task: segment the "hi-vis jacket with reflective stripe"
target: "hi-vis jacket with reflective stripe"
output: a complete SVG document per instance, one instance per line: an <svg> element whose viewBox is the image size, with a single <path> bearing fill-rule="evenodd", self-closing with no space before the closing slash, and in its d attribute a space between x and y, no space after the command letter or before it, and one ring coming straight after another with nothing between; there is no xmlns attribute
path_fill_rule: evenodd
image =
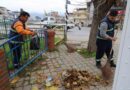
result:
<svg viewBox="0 0 130 90"><path fill-rule="evenodd" d="M23 35L29 35L33 33L29 29L26 29L25 23L23 22L18 18L13 22L11 26L11 30L10 30L9 38L15 37L14 36L18 36L18 37L17 37L12 40L13 43L23 42ZM19 36L18 36L19 35Z"/></svg>

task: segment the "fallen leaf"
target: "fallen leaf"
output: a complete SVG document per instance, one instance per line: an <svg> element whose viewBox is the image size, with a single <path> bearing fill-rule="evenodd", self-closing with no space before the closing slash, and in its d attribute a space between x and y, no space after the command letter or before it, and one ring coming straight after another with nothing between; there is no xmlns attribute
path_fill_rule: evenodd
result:
<svg viewBox="0 0 130 90"><path fill-rule="evenodd" d="M77 52L80 52L82 50L77 50Z"/></svg>
<svg viewBox="0 0 130 90"><path fill-rule="evenodd" d="M32 89L33 90L39 90L37 86L33 86Z"/></svg>
<svg viewBox="0 0 130 90"><path fill-rule="evenodd" d="M95 79L96 77L96 81L100 81L101 80L100 76L96 75Z"/></svg>
<svg viewBox="0 0 130 90"><path fill-rule="evenodd" d="M49 87L44 90L58 90L58 88L54 86L50 87Z"/></svg>
<svg viewBox="0 0 130 90"><path fill-rule="evenodd" d="M46 87L50 87L51 86L51 82L46 82Z"/></svg>
<svg viewBox="0 0 130 90"><path fill-rule="evenodd" d="M11 84L16 84L16 83L20 78L19 77L15 77L11 82Z"/></svg>
<svg viewBox="0 0 130 90"><path fill-rule="evenodd" d="M39 63L41 64L39 65L47 65L47 63L43 61Z"/></svg>

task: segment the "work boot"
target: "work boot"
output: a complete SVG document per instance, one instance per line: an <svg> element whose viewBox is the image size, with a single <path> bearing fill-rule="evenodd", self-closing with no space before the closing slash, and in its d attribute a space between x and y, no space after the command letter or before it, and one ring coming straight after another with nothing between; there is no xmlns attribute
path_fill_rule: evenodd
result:
<svg viewBox="0 0 130 90"><path fill-rule="evenodd" d="M19 68L19 65L18 64L14 64L14 68L17 69Z"/></svg>
<svg viewBox="0 0 130 90"><path fill-rule="evenodd" d="M17 69L21 68L22 66L22 64L14 64L14 68Z"/></svg>
<svg viewBox="0 0 130 90"><path fill-rule="evenodd" d="M116 65L113 60L111 61L110 62L110 66L112 67L116 67Z"/></svg>
<svg viewBox="0 0 130 90"><path fill-rule="evenodd" d="M96 61L96 67L100 69L102 66L100 61Z"/></svg>

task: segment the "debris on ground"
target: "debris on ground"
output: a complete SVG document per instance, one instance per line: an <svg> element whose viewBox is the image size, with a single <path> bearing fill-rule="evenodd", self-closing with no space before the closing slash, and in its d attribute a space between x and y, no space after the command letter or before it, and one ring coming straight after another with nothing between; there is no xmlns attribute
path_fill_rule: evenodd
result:
<svg viewBox="0 0 130 90"><path fill-rule="evenodd" d="M36 83L39 84L43 83L46 79L47 77L45 74L41 73L37 73Z"/></svg>
<svg viewBox="0 0 130 90"><path fill-rule="evenodd" d="M20 78L19 77L15 77L14 79L10 81L11 87L12 87L17 83Z"/></svg>
<svg viewBox="0 0 130 90"><path fill-rule="evenodd" d="M33 85L32 90L38 90L40 89L36 86L34 86Z"/></svg>
<svg viewBox="0 0 130 90"><path fill-rule="evenodd" d="M48 87L44 90L58 90L58 87L53 86L52 87Z"/></svg>
<svg viewBox="0 0 130 90"><path fill-rule="evenodd" d="M57 78L54 78L53 83L55 86L60 86L61 82L61 81L59 77L55 77Z"/></svg>
<svg viewBox="0 0 130 90"><path fill-rule="evenodd" d="M45 86L47 88L55 87L56 88L56 87L59 87L61 84L60 76L58 75L54 77L48 76L42 73L36 73L36 79L35 82L36 84ZM49 89L49 90L53 90L53 89ZM55 90L55 89L54 90Z"/></svg>
<svg viewBox="0 0 130 90"><path fill-rule="evenodd" d="M93 86L102 85L100 84L104 85L108 85L108 82L103 80L100 76L97 76L92 74L87 71L79 71L74 69L72 70L67 70L62 73L63 82L63 86L64 84L65 88L70 89L77 87L81 87L85 86L89 88L91 86Z"/></svg>
<svg viewBox="0 0 130 90"><path fill-rule="evenodd" d="M46 87L48 87L52 86L52 80L53 80L51 76L48 76L46 80Z"/></svg>
<svg viewBox="0 0 130 90"><path fill-rule="evenodd" d="M72 53L76 51L76 47L72 44L68 43L65 43L66 47L67 47L67 51L70 53Z"/></svg>
<svg viewBox="0 0 130 90"><path fill-rule="evenodd" d="M48 64L44 61L40 61L39 63L38 61L38 65L45 66Z"/></svg>
<svg viewBox="0 0 130 90"><path fill-rule="evenodd" d="M32 90L38 90L44 88L46 89L44 90L58 90L58 88L63 87L70 90L90 90L90 87L95 87L101 85L105 86L109 85L110 82L109 81L105 81L102 77L97 75L92 75L94 74L90 73L89 72L84 70L84 71L73 69L69 70L66 70L58 73L57 75L53 76L47 75L42 72L37 72L34 76L34 80L33 78L31 82L34 83L38 84L36 85L38 86L34 86L33 85ZM19 79L19 77L15 77L17 78L14 78L11 82L12 85L15 85Z"/></svg>

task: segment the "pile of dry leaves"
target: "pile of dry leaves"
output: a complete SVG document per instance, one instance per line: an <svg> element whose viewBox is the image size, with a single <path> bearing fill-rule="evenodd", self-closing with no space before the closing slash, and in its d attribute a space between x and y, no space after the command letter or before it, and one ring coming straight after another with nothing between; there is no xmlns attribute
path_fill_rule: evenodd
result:
<svg viewBox="0 0 130 90"><path fill-rule="evenodd" d="M99 76L93 75L87 71L78 71L74 69L72 70L67 70L62 73L63 83L63 84L65 87L66 88L71 89L76 87L80 87L87 86L87 87L101 85L108 85L109 83L109 82L104 80Z"/></svg>

